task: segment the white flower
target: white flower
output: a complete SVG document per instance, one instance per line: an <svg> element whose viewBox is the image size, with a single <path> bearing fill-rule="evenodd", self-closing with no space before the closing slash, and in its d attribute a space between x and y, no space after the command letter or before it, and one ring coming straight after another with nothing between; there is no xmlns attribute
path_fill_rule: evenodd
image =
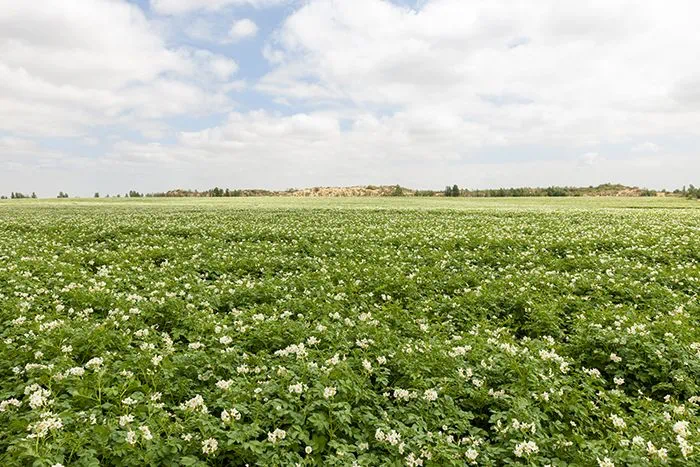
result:
<svg viewBox="0 0 700 467"><path fill-rule="evenodd" d="M280 429L276 429L272 432L268 432L268 439L271 443L275 444L280 440L281 440L285 439L286 435L286 431Z"/></svg>
<svg viewBox="0 0 700 467"><path fill-rule="evenodd" d="M624 379L620 377L614 377L613 380L615 384L619 386L624 384Z"/></svg>
<svg viewBox="0 0 700 467"><path fill-rule="evenodd" d="M212 438L208 438L202 442L202 452L206 455L208 455L214 453L218 448L218 442L216 439Z"/></svg>
<svg viewBox="0 0 700 467"><path fill-rule="evenodd" d="M204 401L201 395L197 395L191 399L180 405L181 410L197 412L198 411L205 414L208 413L208 409L204 402Z"/></svg>
<svg viewBox="0 0 700 467"><path fill-rule="evenodd" d="M438 394L436 390L432 389L427 389L429 390L425 390L423 398L427 401L433 401L437 400L438 396Z"/></svg>
<svg viewBox="0 0 700 467"><path fill-rule="evenodd" d="M402 400L408 400L411 398L411 394L408 390L400 388L398 388L394 390L393 394L394 398Z"/></svg>
<svg viewBox="0 0 700 467"><path fill-rule="evenodd" d="M613 424L616 428L622 429L626 428L626 424L624 420L620 417L612 413L610 417Z"/></svg>
<svg viewBox="0 0 700 467"><path fill-rule="evenodd" d="M5 412L9 406L19 407L21 406L21 402L14 398L12 398L7 400L0 402L0 412Z"/></svg>
<svg viewBox="0 0 700 467"><path fill-rule="evenodd" d="M607 457L606 457L601 460L600 458L597 458L597 460L599 467L615 467L614 463Z"/></svg>
<svg viewBox="0 0 700 467"><path fill-rule="evenodd" d="M305 448L305 452L308 456L309 455L313 452L313 448L310 446L306 446Z"/></svg>
<svg viewBox="0 0 700 467"><path fill-rule="evenodd" d="M216 386L220 389L225 391L228 390L233 383L233 380L228 379L230 380L221 380L216 383Z"/></svg>
<svg viewBox="0 0 700 467"><path fill-rule="evenodd" d="M153 437L148 426L143 425L139 427L139 429L142 433L143 438L147 440L151 440Z"/></svg>
<svg viewBox="0 0 700 467"><path fill-rule="evenodd" d="M339 355L337 354L335 354L332 358L327 360L326 363L330 366L334 366L338 364L340 360Z"/></svg>
<svg viewBox="0 0 700 467"><path fill-rule="evenodd" d="M119 417L119 426L124 427L130 423L134 421L134 416L130 414L128 415L124 415Z"/></svg>
<svg viewBox="0 0 700 467"><path fill-rule="evenodd" d="M39 386L35 384L25 389L25 394L27 393L27 389L33 389L33 393L32 391L29 398L29 404L32 409L36 409L50 404L51 403L48 398L50 395L50 391Z"/></svg>
<svg viewBox="0 0 700 467"><path fill-rule="evenodd" d="M535 442L531 441L522 442L517 445L514 450L514 454L518 457L525 457L531 454L539 452L539 448Z"/></svg>
<svg viewBox="0 0 700 467"><path fill-rule="evenodd" d="M687 458L693 452L694 448L692 445L690 445L684 437L680 435L679 434L676 438L676 439L679 445L679 447L684 458Z"/></svg>
<svg viewBox="0 0 700 467"><path fill-rule="evenodd" d="M221 418L223 422L228 423L233 420L240 420L241 416L241 414L234 408L233 408L229 411L225 409L224 409L221 414Z"/></svg>
<svg viewBox="0 0 700 467"><path fill-rule="evenodd" d="M386 439L386 441L390 443L392 445L398 445L401 441L401 435L397 432L393 430L392 430L387 434Z"/></svg>
<svg viewBox="0 0 700 467"><path fill-rule="evenodd" d="M420 457L416 457L413 453L410 453L406 458L405 460L408 467L416 467L421 466L423 465L423 461Z"/></svg>
<svg viewBox="0 0 700 467"><path fill-rule="evenodd" d="M622 361L622 358L615 354L616 353L611 353L610 356L610 360L616 363L618 363Z"/></svg>
<svg viewBox="0 0 700 467"><path fill-rule="evenodd" d="M377 429L375 432L375 439L379 441L383 441L386 439L386 435L385 434L381 429Z"/></svg>
<svg viewBox="0 0 700 467"><path fill-rule="evenodd" d="M288 391L291 393L301 394L302 393L304 388L302 383L296 383L298 384L290 385L289 384Z"/></svg>
<svg viewBox="0 0 700 467"><path fill-rule="evenodd" d="M684 438L688 436L689 421L677 421L673 426L673 431L678 435Z"/></svg>
<svg viewBox="0 0 700 467"><path fill-rule="evenodd" d="M465 354L473 349L472 348L471 346L467 345L468 346L459 346L455 347L450 351L448 353L449 356L454 358L454 357L466 355Z"/></svg>
<svg viewBox="0 0 700 467"><path fill-rule="evenodd" d="M327 387L324 389L323 396L326 400L335 396L337 392L337 389L334 387Z"/></svg>
<svg viewBox="0 0 700 467"><path fill-rule="evenodd" d="M153 366L158 366L162 360L164 358L158 354L151 359Z"/></svg>
<svg viewBox="0 0 700 467"><path fill-rule="evenodd" d="M129 430L127 433L126 438L126 442L131 445L134 445L137 441L137 436L135 431Z"/></svg>
<svg viewBox="0 0 700 467"><path fill-rule="evenodd" d="M224 345L226 345L230 344L233 340L230 336L222 336L219 340L220 343Z"/></svg>
<svg viewBox="0 0 700 467"><path fill-rule="evenodd" d="M664 461L667 457L668 453L667 449L663 448L656 448L652 442L648 440L647 445L647 452L650 457L654 456Z"/></svg>
<svg viewBox="0 0 700 467"><path fill-rule="evenodd" d="M364 360L363 360L362 364L365 370L369 372L372 372L372 366L370 361L366 359Z"/></svg>
<svg viewBox="0 0 700 467"><path fill-rule="evenodd" d="M51 412L47 412L41 415L43 418L37 422L28 426L27 430L32 432L27 437L31 439L36 438L44 438L49 432L61 429L63 426L61 419L56 417Z"/></svg>
<svg viewBox="0 0 700 467"><path fill-rule="evenodd" d="M84 366L89 369L97 370L98 369L102 366L103 362L103 358L97 357L95 357L88 361Z"/></svg>
<svg viewBox="0 0 700 467"><path fill-rule="evenodd" d="M479 452L473 448L469 448L465 453L465 457L471 462L475 462L478 456L479 456Z"/></svg>
<svg viewBox="0 0 700 467"><path fill-rule="evenodd" d="M297 345L293 344L289 346L284 349L279 350L275 352L275 355L283 356L287 356L295 353L297 359L302 359L308 355L308 353L303 342Z"/></svg>
<svg viewBox="0 0 700 467"><path fill-rule="evenodd" d="M83 376L85 373L85 369L82 367L72 367L74 368L70 368L65 372L65 376Z"/></svg>

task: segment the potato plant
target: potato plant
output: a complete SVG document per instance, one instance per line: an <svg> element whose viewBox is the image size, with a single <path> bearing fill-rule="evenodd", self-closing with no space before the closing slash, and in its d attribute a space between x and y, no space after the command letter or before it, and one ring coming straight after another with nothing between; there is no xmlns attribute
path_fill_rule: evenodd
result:
<svg viewBox="0 0 700 467"><path fill-rule="evenodd" d="M0 464L10 466L274 465L375 466L551 465L700 465L700 209L498 208L422 209L371 202L364 206L305 205L301 210L261 200L257 206L232 201L225 203L18 204L0 207Z"/></svg>

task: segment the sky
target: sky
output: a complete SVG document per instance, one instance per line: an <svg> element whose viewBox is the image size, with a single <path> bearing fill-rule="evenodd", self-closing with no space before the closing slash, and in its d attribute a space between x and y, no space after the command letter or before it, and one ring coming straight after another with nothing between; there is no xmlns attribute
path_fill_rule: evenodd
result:
<svg viewBox="0 0 700 467"><path fill-rule="evenodd" d="M592 1L525 0L0 0L0 195L16 191L51 197L63 190L72 196L161 191L177 188L204 189L213 187L286 189L295 187L394 184L424 189L456 184L469 188L565 185L587 186L610 182L660 189L700 183L700 30L697 26L700 4L694 0Z"/></svg>

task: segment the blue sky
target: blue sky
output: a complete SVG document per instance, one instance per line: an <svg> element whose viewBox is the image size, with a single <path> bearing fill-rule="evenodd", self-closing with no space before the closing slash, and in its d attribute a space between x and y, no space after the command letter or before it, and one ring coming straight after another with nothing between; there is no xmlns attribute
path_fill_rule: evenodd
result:
<svg viewBox="0 0 700 467"><path fill-rule="evenodd" d="M76 0L20 2L0 0L0 143L0 194L18 190L52 197L60 190L76 195L116 193L219 186L276 188L396 183L417 188L437 188L452 183L474 188L509 186L584 185L613 182L656 188L675 188L699 181L700 65L690 51L700 47L700 36L693 20L700 7L688 0L635 2L619 0L581 2L496 0L467 2L458 0Z"/></svg>

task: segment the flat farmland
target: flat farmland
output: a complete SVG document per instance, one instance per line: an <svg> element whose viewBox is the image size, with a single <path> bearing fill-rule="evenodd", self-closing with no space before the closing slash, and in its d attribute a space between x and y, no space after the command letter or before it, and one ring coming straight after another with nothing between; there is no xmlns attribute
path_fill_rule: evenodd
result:
<svg viewBox="0 0 700 467"><path fill-rule="evenodd" d="M1 465L336 465L340 466L433 465L700 465L700 203L672 198L563 198L485 199L355 198L113 199L90 200L10 200L0 202L0 457Z"/></svg>

